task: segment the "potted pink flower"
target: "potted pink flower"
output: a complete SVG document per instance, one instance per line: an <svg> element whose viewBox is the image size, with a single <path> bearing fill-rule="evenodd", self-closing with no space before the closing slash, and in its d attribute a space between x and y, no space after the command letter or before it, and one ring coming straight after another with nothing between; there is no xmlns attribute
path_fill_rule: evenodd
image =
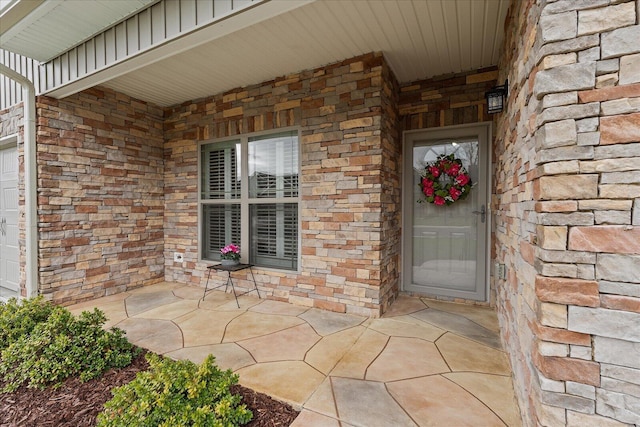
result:
<svg viewBox="0 0 640 427"><path fill-rule="evenodd" d="M229 244L224 247L220 249L222 265L235 265L239 264L240 256L240 247L234 244Z"/></svg>

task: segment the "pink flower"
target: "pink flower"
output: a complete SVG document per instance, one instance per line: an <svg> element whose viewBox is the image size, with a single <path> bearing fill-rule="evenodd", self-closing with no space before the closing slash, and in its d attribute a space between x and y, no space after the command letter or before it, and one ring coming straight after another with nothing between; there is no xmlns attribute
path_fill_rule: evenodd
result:
<svg viewBox="0 0 640 427"><path fill-rule="evenodd" d="M432 196L434 192L434 189L431 187L424 187L423 189L423 193L428 197Z"/></svg>
<svg viewBox="0 0 640 427"><path fill-rule="evenodd" d="M439 196L435 196L434 203L436 205L440 205L440 206L445 204L445 199L443 197Z"/></svg>
<svg viewBox="0 0 640 427"><path fill-rule="evenodd" d="M454 201L458 199L462 193L457 187L451 187L449 191L449 193L451 197Z"/></svg>
<svg viewBox="0 0 640 427"><path fill-rule="evenodd" d="M233 244L229 244L224 247L220 249L221 257L223 259L234 259L236 260L240 258L240 249L237 245Z"/></svg>
<svg viewBox="0 0 640 427"><path fill-rule="evenodd" d="M455 178L455 182L459 185L464 186L468 184L470 180L470 178L468 175L464 174L460 174Z"/></svg>
<svg viewBox="0 0 640 427"><path fill-rule="evenodd" d="M429 173L435 177L439 177L440 173L440 169L438 167L434 166L431 166L427 169L429 169Z"/></svg>
<svg viewBox="0 0 640 427"><path fill-rule="evenodd" d="M434 183L433 181L423 177L422 182L423 187L430 188L432 188Z"/></svg>
<svg viewBox="0 0 640 427"><path fill-rule="evenodd" d="M454 162L454 163L451 164L449 168L446 172L449 176L456 176L459 174L460 170L460 166L459 164Z"/></svg>
<svg viewBox="0 0 640 427"><path fill-rule="evenodd" d="M239 253L239 251L240 251L238 246L234 244L229 244L221 249L221 253L225 254L228 253Z"/></svg>

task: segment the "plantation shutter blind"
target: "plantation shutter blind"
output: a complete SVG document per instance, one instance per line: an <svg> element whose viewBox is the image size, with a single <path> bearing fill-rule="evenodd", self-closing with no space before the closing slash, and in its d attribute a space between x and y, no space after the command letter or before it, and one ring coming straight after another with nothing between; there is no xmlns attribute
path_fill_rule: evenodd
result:
<svg viewBox="0 0 640 427"><path fill-rule="evenodd" d="M238 150L236 146L240 144L236 140L221 144L214 144L206 147L203 151L202 165L203 165L202 199L227 199L231 198L235 199L240 197L240 182L238 158Z"/></svg>
<svg viewBox="0 0 640 427"><path fill-rule="evenodd" d="M283 243L282 248L283 258L295 261L297 262L292 262L291 268L297 268L298 248L298 208L297 204L285 204L283 211Z"/></svg>
<svg viewBox="0 0 640 427"><path fill-rule="evenodd" d="M252 228L251 238L252 258L261 265L278 268L296 269L298 254L298 212L297 203L280 203L276 204L256 204L251 206Z"/></svg>
<svg viewBox="0 0 640 427"><path fill-rule="evenodd" d="M203 229L202 254L205 259L220 260L219 250L229 243L240 242L241 235L240 206L239 202L230 204L223 200L233 200L241 198L241 187L239 159L240 149L240 141L236 140L220 143L210 144L203 146L201 161L201 199L210 201L202 206L203 219L202 224ZM221 202L212 203L217 200Z"/></svg>
<svg viewBox="0 0 640 427"><path fill-rule="evenodd" d="M230 243L240 242L241 237L240 204L226 204L224 205L204 205L204 220L203 222L205 235L203 253L206 259L220 259L220 249Z"/></svg>

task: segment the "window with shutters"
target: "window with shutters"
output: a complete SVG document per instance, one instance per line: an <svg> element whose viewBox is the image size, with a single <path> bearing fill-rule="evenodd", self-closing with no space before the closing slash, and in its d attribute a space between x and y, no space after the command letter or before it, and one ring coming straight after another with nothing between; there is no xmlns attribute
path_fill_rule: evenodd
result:
<svg viewBox="0 0 640 427"><path fill-rule="evenodd" d="M294 270L298 270L299 246L299 223L298 219L299 199L299 140L297 131L286 131L271 134L242 137L234 140L206 143L201 146L200 169L200 201L201 257L205 260L220 260L220 248L230 243L240 244L242 260L258 266Z"/></svg>

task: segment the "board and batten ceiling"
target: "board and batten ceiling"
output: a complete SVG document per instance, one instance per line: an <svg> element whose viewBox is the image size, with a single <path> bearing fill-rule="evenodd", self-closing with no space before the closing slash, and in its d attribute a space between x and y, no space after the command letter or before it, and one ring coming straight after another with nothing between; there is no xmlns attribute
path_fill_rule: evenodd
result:
<svg viewBox="0 0 640 427"><path fill-rule="evenodd" d="M165 52L154 56L149 51L136 58L128 58L116 66L99 71L86 82L91 86L99 84L164 107L253 84L371 52L382 51L400 83L404 83L446 74L489 67L498 63L509 0L268 0L251 3L251 7L212 24L222 29L216 32L197 30L186 33L179 38L159 46ZM72 91L83 90L83 86L72 82L69 86ZM51 96L67 96L69 91L51 91ZM243 15L252 17L241 25L234 25ZM260 10L271 11L261 17ZM225 25L234 31L222 31ZM210 35L198 39L198 33ZM197 0L171 0L186 2Z"/></svg>

